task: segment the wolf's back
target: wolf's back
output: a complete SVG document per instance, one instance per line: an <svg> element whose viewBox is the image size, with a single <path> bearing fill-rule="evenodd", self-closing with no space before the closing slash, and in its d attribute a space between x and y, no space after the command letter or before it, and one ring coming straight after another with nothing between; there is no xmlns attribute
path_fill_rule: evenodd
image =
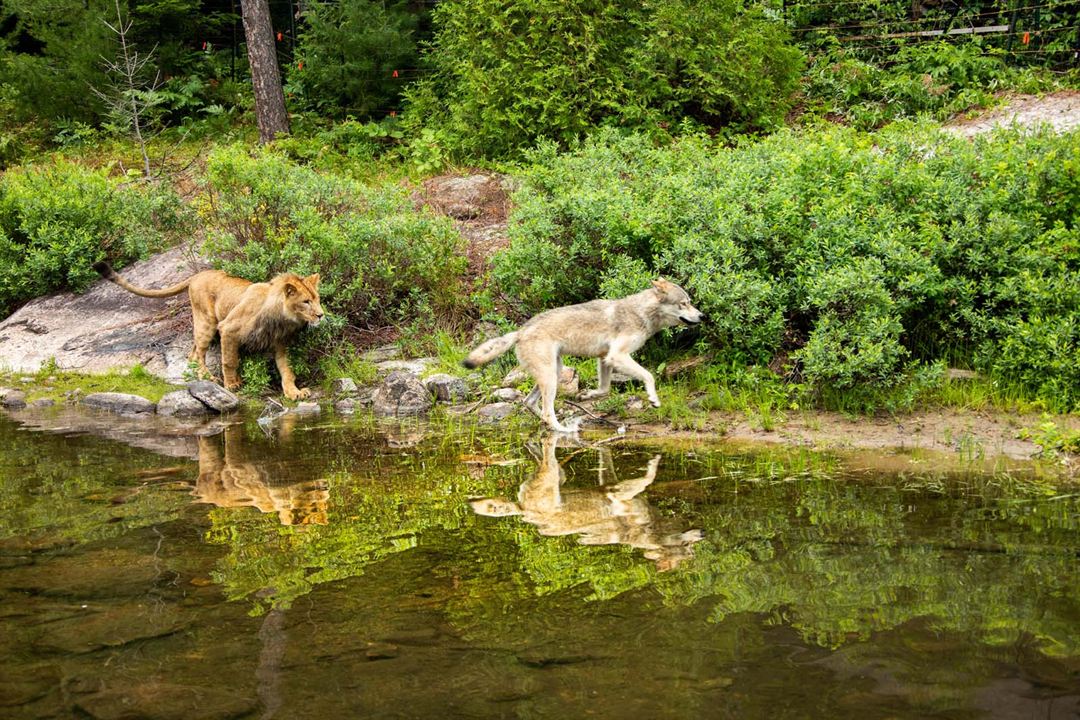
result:
<svg viewBox="0 0 1080 720"><path fill-rule="evenodd" d="M487 363L510 350L517 342L518 333L515 331L486 341L472 351L462 363L467 368L471 369Z"/></svg>

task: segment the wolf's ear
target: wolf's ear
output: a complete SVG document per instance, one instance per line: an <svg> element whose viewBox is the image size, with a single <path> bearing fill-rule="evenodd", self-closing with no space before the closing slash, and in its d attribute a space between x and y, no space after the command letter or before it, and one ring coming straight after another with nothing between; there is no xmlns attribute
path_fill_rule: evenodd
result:
<svg viewBox="0 0 1080 720"><path fill-rule="evenodd" d="M290 297L294 295L299 292L297 288L293 283L287 282L284 287L284 293L286 297Z"/></svg>
<svg viewBox="0 0 1080 720"><path fill-rule="evenodd" d="M314 289L317 289L320 281L320 274L316 273L305 278L305 282Z"/></svg>
<svg viewBox="0 0 1080 720"><path fill-rule="evenodd" d="M655 290L662 295L666 293L671 287L671 283L663 278L658 278L652 281L652 285Z"/></svg>

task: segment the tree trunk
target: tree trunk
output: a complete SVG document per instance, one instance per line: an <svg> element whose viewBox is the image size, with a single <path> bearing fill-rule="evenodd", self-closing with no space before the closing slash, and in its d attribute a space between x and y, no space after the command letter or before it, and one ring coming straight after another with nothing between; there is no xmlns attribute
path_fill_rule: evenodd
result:
<svg viewBox="0 0 1080 720"><path fill-rule="evenodd" d="M241 0L242 16L250 66L255 100L255 111L261 144L269 142L278 135L289 133L289 123L277 61L268 0Z"/></svg>

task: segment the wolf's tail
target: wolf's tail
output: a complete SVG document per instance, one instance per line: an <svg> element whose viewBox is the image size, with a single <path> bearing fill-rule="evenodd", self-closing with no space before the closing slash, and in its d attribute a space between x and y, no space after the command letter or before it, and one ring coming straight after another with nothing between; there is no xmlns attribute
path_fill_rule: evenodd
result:
<svg viewBox="0 0 1080 720"><path fill-rule="evenodd" d="M179 283L167 288L154 290L140 288L131 284L122 277L106 262L96 262L93 267L102 277L139 296L158 298L176 295L187 289L191 281L190 277Z"/></svg>
<svg viewBox="0 0 1080 720"><path fill-rule="evenodd" d="M496 338L486 341L471 352L462 363L467 368L471 369L487 363L510 350L517 343L518 333L515 331Z"/></svg>

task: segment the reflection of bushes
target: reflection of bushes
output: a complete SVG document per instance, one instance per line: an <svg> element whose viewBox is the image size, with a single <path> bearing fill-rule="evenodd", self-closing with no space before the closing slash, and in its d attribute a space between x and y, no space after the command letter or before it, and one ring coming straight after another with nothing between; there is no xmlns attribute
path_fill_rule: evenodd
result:
<svg viewBox="0 0 1080 720"><path fill-rule="evenodd" d="M721 359L762 364L790 356L796 370L817 388L885 388L901 380L912 359L973 365L1037 394L1049 406L1065 410L1080 405L1080 338L1074 318L1080 310L1080 279L1074 211L1080 199L1080 167L1071 159L1080 154L1080 134L1023 136L1005 133L971 142L913 126L895 126L874 136L839 127L780 133L750 145L717 149L693 137L660 149L642 137L604 133L574 153L560 154L551 145L534 153L512 218L510 247L495 259L495 274L501 289L523 300L529 312L598 294L620 295L656 273L683 282L711 321L702 327L705 341Z"/></svg>

